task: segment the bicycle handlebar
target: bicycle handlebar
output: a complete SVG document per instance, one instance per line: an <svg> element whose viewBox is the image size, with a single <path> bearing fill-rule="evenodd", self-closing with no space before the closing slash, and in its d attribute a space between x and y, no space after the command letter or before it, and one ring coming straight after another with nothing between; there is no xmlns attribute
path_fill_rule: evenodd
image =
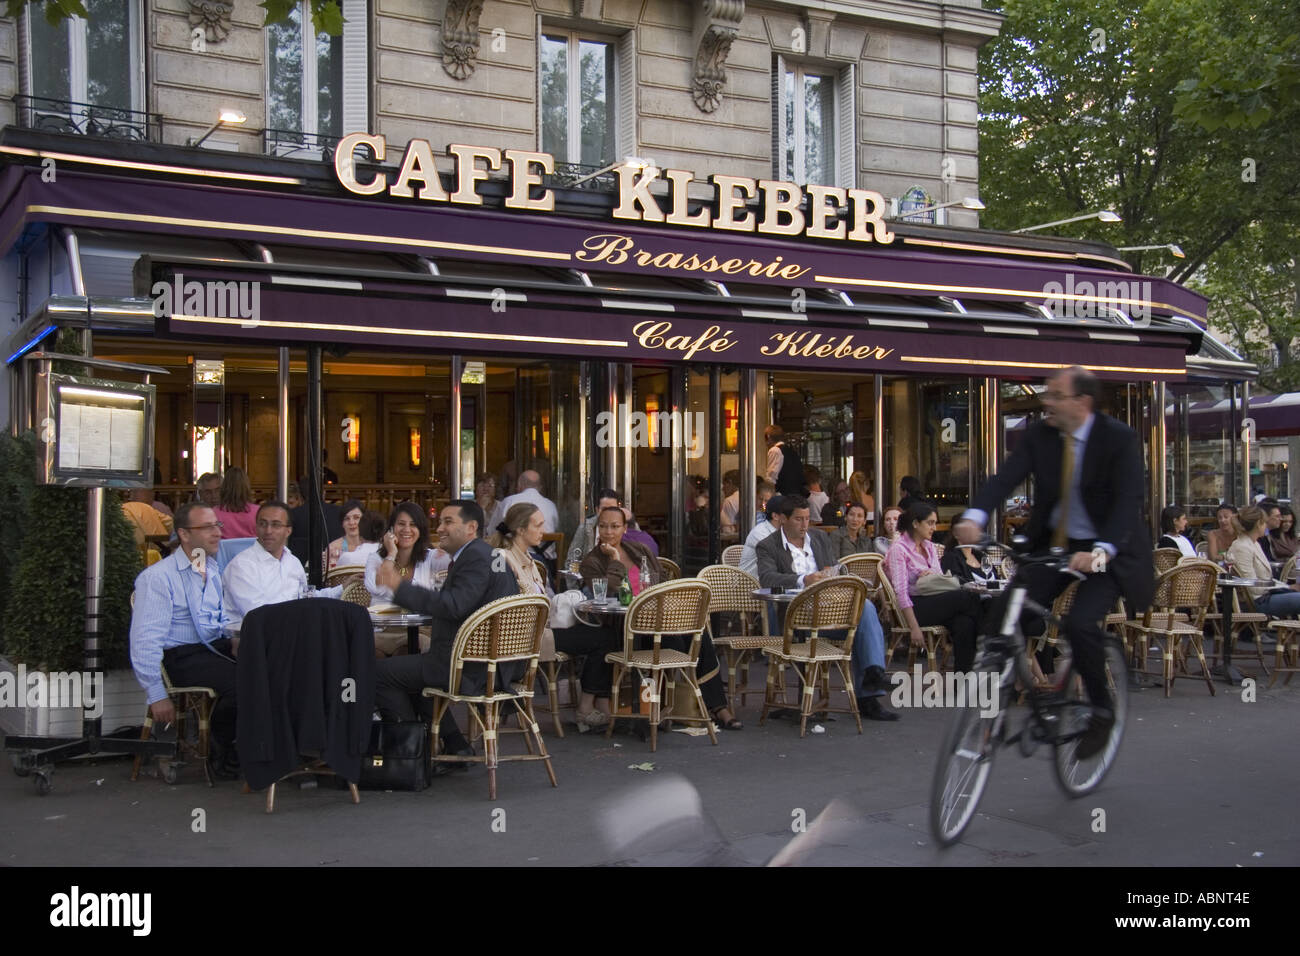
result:
<svg viewBox="0 0 1300 956"><path fill-rule="evenodd" d="M1064 548L1052 548L1046 555L1032 555L1008 550L1008 554L1018 567L1039 566L1053 567L1062 573L1067 573L1081 580L1087 578L1085 573L1073 570L1068 567L1070 555ZM992 536L986 533L973 546L982 550L986 550L992 546L1005 547Z"/></svg>

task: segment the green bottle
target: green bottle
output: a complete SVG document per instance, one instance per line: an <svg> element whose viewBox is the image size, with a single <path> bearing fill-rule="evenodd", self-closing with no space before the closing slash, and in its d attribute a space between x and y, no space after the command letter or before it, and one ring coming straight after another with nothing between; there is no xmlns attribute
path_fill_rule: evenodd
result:
<svg viewBox="0 0 1300 956"><path fill-rule="evenodd" d="M620 605L627 606L631 604L633 599L633 594L631 589L629 577L625 571L623 579L618 592L618 598Z"/></svg>

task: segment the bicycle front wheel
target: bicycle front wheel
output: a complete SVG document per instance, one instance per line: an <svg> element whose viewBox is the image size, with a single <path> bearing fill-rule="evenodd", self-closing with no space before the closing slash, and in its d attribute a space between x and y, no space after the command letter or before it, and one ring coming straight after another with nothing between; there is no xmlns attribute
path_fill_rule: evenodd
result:
<svg viewBox="0 0 1300 956"><path fill-rule="evenodd" d="M977 706L956 709L938 757L932 784L930 804L930 821L932 835L941 847L949 847L958 840L975 814L990 773L998 742L999 725L1004 713L1001 708L996 716L982 717Z"/></svg>
<svg viewBox="0 0 1300 956"><path fill-rule="evenodd" d="M1081 682L1071 673L1067 678L1064 691L1067 699L1062 711L1062 735L1066 741L1056 744L1053 762L1058 783L1068 796L1077 797L1090 793L1098 787L1114 763L1126 726L1128 698L1128 677L1123 651L1118 642L1107 641L1103 650L1110 704L1115 720L1108 742L1100 752L1085 760L1077 758L1078 737L1086 728L1092 710Z"/></svg>

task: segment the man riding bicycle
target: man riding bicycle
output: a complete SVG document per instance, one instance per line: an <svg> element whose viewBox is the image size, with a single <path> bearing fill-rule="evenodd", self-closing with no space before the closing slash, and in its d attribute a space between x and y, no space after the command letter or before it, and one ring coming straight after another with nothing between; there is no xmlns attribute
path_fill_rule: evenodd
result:
<svg viewBox="0 0 1300 956"><path fill-rule="evenodd" d="M1043 396L1044 420L1031 425L997 475L986 483L952 529L954 537L964 545L978 542L990 515L1030 474L1034 477L1034 505L1025 533L1034 552L1057 546L1068 550L1070 569L1084 574L1064 628L1094 712L1075 753L1084 760L1104 748L1114 722L1106 681L1103 651L1105 637L1100 624L1121 592L1132 609L1143 610L1151 604L1154 576L1151 546L1143 519L1144 473L1141 449L1135 430L1096 410L1102 393L1096 375L1076 365L1049 376ZM1076 578L1049 568L1035 565L1021 570L1031 599L1046 606ZM1001 607L987 619L1002 621Z"/></svg>

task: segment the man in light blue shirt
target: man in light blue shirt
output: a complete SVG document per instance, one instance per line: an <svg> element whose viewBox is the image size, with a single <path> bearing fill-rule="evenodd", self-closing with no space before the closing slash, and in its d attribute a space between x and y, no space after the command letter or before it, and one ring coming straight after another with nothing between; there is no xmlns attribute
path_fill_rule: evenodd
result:
<svg viewBox="0 0 1300 956"><path fill-rule="evenodd" d="M175 708L166 691L160 669L165 666L172 685L212 687L218 695L211 717L210 765L218 776L233 777L235 762L233 751L236 705L236 668L234 658L238 646L225 635L231 624L224 604L220 568L217 558L222 529L212 509L198 501L182 505L174 515L179 547L172 555L141 572L136 581L130 636L131 660L136 677L146 693L152 719L165 727L176 721Z"/></svg>

